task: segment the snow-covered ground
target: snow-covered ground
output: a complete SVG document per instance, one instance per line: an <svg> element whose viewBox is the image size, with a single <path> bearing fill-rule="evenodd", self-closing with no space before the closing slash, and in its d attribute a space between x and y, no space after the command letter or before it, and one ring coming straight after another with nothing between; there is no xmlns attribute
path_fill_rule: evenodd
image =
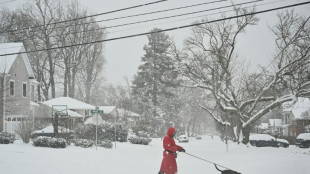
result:
<svg viewBox="0 0 310 174"><path fill-rule="evenodd" d="M35 147L30 144L24 144L18 141L13 144L0 144L0 173L5 174L103 174L157 174L162 160L162 144L161 139L153 139L150 145L146 146L142 145L135 145L128 143L117 143L117 147L112 149L96 148L85 148L70 146L64 149L59 149ZM212 139L208 136L203 136L201 141L190 138L190 143L184 143L178 144L185 148L187 152L197 156L217 163L245 174L303 174L310 173L310 149L303 149L293 146L286 148L282 148L264 147L260 148L229 143L229 151L226 153L226 146L217 136ZM179 174L216 174L220 173L215 169L213 165L183 153L180 153L177 159Z"/></svg>

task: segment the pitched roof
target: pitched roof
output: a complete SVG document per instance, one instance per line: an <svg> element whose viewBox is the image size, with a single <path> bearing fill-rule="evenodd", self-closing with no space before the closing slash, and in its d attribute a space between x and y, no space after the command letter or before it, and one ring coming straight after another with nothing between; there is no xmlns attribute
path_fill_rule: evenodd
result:
<svg viewBox="0 0 310 174"><path fill-rule="evenodd" d="M138 114L128 110L126 110L122 108L118 108L114 111L115 113L116 114L117 114L122 117L122 116L133 117L138 117L142 116Z"/></svg>
<svg viewBox="0 0 310 174"><path fill-rule="evenodd" d="M305 112L309 112L310 114L310 100L309 98L305 98L299 97L296 103L288 102L287 101L284 105L283 103L284 108L285 106L284 111L291 111L296 119L303 119L303 115Z"/></svg>
<svg viewBox="0 0 310 174"><path fill-rule="evenodd" d="M0 55L5 54L16 53L25 51L23 44L24 43L0 43ZM1 56L0 57L0 73L9 73L10 70L15 61L19 54L13 54L15 55ZM27 70L30 79L31 78L35 78L34 74L32 70L31 65L28 58L27 54L23 53L24 54L21 54Z"/></svg>
<svg viewBox="0 0 310 174"><path fill-rule="evenodd" d="M115 106L99 106L99 110L103 110L104 114L109 114L117 107Z"/></svg>
<svg viewBox="0 0 310 174"><path fill-rule="evenodd" d="M75 99L68 97L61 97L57 98L43 102L41 103L47 105L51 107L54 105L67 105L68 110L69 109L82 110L88 110L95 109L95 106L91 105Z"/></svg>

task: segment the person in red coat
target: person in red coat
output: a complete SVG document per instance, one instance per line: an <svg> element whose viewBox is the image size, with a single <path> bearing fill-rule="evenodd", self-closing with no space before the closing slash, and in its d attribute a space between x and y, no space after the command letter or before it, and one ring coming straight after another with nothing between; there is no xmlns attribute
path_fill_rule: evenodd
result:
<svg viewBox="0 0 310 174"><path fill-rule="evenodd" d="M176 145L174 140L173 138L176 132L175 128L171 127L170 126L167 132L167 135L164 137L163 142L164 151L163 152L163 158L159 174L176 174L177 172L177 168L176 157L176 153L177 151L181 152L185 152L185 150L183 147Z"/></svg>

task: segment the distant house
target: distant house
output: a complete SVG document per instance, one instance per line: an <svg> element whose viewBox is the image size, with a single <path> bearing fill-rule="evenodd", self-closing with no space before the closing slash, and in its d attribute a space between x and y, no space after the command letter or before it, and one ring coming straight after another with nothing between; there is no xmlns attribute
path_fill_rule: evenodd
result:
<svg viewBox="0 0 310 174"><path fill-rule="evenodd" d="M35 93L36 87L38 83L36 80L28 58L27 53L21 53L19 54L8 55L4 56L0 56L0 131L5 131L13 133L17 124L25 118L33 116L33 108L38 106L35 102ZM24 47L22 43L0 43L0 55L23 52L25 51Z"/></svg>
<svg viewBox="0 0 310 174"><path fill-rule="evenodd" d="M95 106L91 105L75 99L68 97L60 97L58 98L52 99L41 103L39 108L36 112L35 117L36 121L45 120L51 121L53 110L53 108L61 106L65 106L67 109L67 115L65 116L60 116L59 119L60 119L59 124L65 127L73 130L77 123L81 123L85 121L87 118L92 116L91 111L95 109Z"/></svg>
<svg viewBox="0 0 310 174"><path fill-rule="evenodd" d="M282 113L282 120L283 126L282 124L283 131L283 135L286 136L294 136L294 137L298 136L298 134L305 132L305 130L310 124L310 102L309 98L303 98L299 97L296 103L290 103L290 102L283 104L284 109Z"/></svg>
<svg viewBox="0 0 310 174"><path fill-rule="evenodd" d="M269 124L267 123L261 123L261 124L257 126L256 130L257 128L256 132L257 130L257 133L265 133L263 134L269 133Z"/></svg>
<svg viewBox="0 0 310 174"><path fill-rule="evenodd" d="M128 110L122 108L118 108L115 106L99 106L100 111L101 110L103 110L104 113L102 114L105 121L122 123L126 124L127 127L131 128L136 125L139 120L141 120L142 116L138 114Z"/></svg>
<svg viewBox="0 0 310 174"><path fill-rule="evenodd" d="M282 133L282 120L280 119L269 119L269 125L268 123L269 129L269 134L274 135L274 136L281 135Z"/></svg>

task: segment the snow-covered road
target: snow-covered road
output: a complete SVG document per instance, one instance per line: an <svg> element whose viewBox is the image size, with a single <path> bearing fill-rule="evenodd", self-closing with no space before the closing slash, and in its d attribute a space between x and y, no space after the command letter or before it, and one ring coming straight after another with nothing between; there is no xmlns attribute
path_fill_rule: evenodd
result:
<svg viewBox="0 0 310 174"><path fill-rule="evenodd" d="M7 174L105 174L157 174L162 160L162 145L160 139L153 139L150 145L146 146L142 145L135 145L128 143L117 143L117 149L106 149L98 147L97 152L95 147L86 149L74 146L70 146L64 149L58 149L35 147L30 144L24 144L20 142L16 142L13 144L6 145L0 144L0 173ZM229 151L226 153L226 145L216 136L213 140L208 136L204 136L201 141L191 138L189 143L184 143L178 144L185 148L188 153L210 160L245 174L303 174L310 173L310 149L303 149L293 146L286 148L275 148L269 147L259 148L229 143ZM213 165L183 153L180 153L177 159L179 174L218 174L219 172L215 169Z"/></svg>

